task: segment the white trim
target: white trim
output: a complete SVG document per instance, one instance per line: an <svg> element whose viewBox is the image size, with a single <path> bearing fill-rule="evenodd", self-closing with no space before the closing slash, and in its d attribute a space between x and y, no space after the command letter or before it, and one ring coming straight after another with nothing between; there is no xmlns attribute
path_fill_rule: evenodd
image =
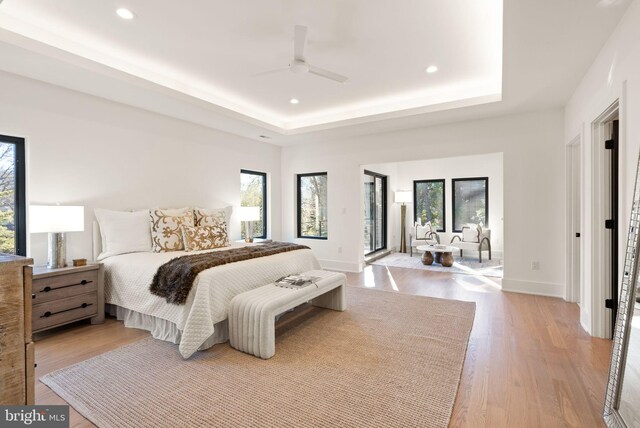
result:
<svg viewBox="0 0 640 428"><path fill-rule="evenodd" d="M326 260L320 259L319 261L323 269L331 270L336 271L347 272L358 273L362 271L362 264L355 262L349 262L334 260Z"/></svg>
<svg viewBox="0 0 640 428"><path fill-rule="evenodd" d="M526 280L508 279L506 278L502 280L502 291L519 293L545 296L561 298L564 298L565 287L563 284L540 282Z"/></svg>
<svg viewBox="0 0 640 428"><path fill-rule="evenodd" d="M566 240L565 248L567 264L565 272L565 280L566 288L564 298L570 302L577 302L581 301L580 290L580 268L582 262L578 261L577 266L574 263L577 250L579 260L581 259L583 238L575 238L575 233L582 233L582 205L584 189L583 178L582 176L583 172L582 141L583 135L580 133L566 144L566 178L565 182L566 188L566 207L565 205L566 228L565 232ZM574 180L578 174L579 189L574 188ZM574 204L577 197L579 200L579 206L576 213ZM577 169L574 163L576 154L578 161Z"/></svg>

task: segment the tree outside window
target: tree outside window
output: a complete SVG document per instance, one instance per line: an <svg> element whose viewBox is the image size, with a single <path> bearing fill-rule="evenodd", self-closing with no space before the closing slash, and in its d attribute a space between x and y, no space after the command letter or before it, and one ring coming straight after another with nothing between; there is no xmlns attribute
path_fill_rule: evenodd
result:
<svg viewBox="0 0 640 428"><path fill-rule="evenodd" d="M266 173L246 170L241 170L241 206L246 207L260 207L261 219L253 222L252 226L253 238L267 238L267 223L266 219L267 207L267 194ZM242 239L246 239L245 232L245 228L241 227L241 235Z"/></svg>
<svg viewBox="0 0 640 428"><path fill-rule="evenodd" d="M25 199L24 192L25 185L24 168L24 140L19 138L0 136L0 253L26 255Z"/></svg>
<svg viewBox="0 0 640 428"><path fill-rule="evenodd" d="M488 177L482 177L480 178L475 178L453 179L453 212L454 232L461 232L463 225L468 223L473 224L477 224L483 227L488 227Z"/></svg>
<svg viewBox="0 0 640 428"><path fill-rule="evenodd" d="M445 231L445 179L439 179L437 180L418 180L414 181L414 220L420 220L423 225L430 222L435 231L441 232Z"/></svg>
<svg viewBox="0 0 640 428"><path fill-rule="evenodd" d="M298 238L306 238L327 239L328 235L327 212L327 173L314 173L298 175L297 183L298 233Z"/></svg>

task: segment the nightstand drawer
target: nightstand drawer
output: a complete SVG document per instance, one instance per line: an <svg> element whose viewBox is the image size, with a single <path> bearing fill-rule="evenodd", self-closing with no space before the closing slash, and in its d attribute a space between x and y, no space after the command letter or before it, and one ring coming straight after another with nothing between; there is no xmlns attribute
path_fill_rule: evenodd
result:
<svg viewBox="0 0 640 428"><path fill-rule="evenodd" d="M34 306L40 303L67 298L71 296L93 292L97 291L98 285L98 275L97 270L88 271L61 275L38 279L33 279L33 296L32 303Z"/></svg>
<svg viewBox="0 0 640 428"><path fill-rule="evenodd" d="M66 323L75 320L83 319L97 314L98 310L98 297L96 292L74 296L59 300L51 301L44 304L33 306L32 321L34 331Z"/></svg>

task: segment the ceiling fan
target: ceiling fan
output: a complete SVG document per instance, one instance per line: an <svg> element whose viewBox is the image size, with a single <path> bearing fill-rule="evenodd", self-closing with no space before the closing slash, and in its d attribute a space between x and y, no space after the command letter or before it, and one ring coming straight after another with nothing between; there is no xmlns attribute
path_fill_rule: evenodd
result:
<svg viewBox="0 0 640 428"><path fill-rule="evenodd" d="M266 75L283 71L289 71L300 74L305 73L309 73L341 83L347 82L348 78L339 74L317 67L306 62L304 55L304 51L307 39L307 26L294 25L294 56L292 62L287 67L254 74L254 77Z"/></svg>

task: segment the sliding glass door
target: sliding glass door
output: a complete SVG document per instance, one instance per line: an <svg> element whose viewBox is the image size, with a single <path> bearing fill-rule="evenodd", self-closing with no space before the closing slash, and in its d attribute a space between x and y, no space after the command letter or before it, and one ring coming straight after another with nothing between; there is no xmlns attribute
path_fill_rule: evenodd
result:
<svg viewBox="0 0 640 428"><path fill-rule="evenodd" d="M384 249L386 249L386 230L387 221L386 217L387 209L387 176L364 170L364 251L365 255Z"/></svg>

